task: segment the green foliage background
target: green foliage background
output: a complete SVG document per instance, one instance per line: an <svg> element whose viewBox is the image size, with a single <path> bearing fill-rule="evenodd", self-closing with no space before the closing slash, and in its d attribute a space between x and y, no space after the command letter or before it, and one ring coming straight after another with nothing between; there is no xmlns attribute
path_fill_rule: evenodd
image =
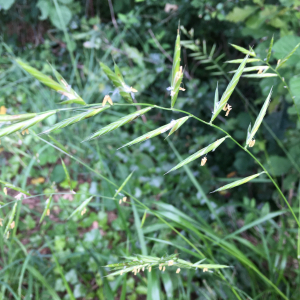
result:
<svg viewBox="0 0 300 300"><path fill-rule="evenodd" d="M136 137L183 116L178 113L153 109L147 114L145 123L141 118L99 139L81 144L81 141L100 128L133 111L123 106L116 106L94 117L55 132L51 135L69 150L72 154L119 186L133 170L134 174L126 186L129 192L158 213L208 257L218 263L233 266L224 273L227 283L214 274L186 270L178 275L171 269L163 273L154 270L151 276L142 274L135 278L130 274L117 277L104 277L109 271L104 265L118 262L125 256L147 252L158 257L178 251L183 259L194 261L201 260L193 256L194 250L176 233L152 214L148 214L142 229L140 223L145 211L132 202L122 207L123 219L120 215L115 202L109 199L115 194L115 189L83 166L32 135L13 134L0 145L1 180L10 182L38 196L31 198L18 207L19 221L9 241L0 236L0 297L6 299L49 299L133 299L235 299L232 286L239 291L240 299L283 299L280 295L250 267L238 258L237 249L242 253L289 299L299 299L299 271L297 253L297 227L280 197L267 178L262 177L225 193L207 194L235 178L242 178L258 172L259 168L244 152L227 139L217 151L208 155L207 164L203 167L196 161L170 175L163 175L184 158L223 136L212 128L202 126L190 119L167 140L158 137L128 148L115 150ZM182 62L186 71L183 80L186 91L179 94L176 107L210 121L215 89L218 82L219 91L224 91L228 83L226 75L237 67L224 61L245 56L229 45L252 46L259 57L266 57L270 41L274 35L274 45L271 60L273 65L286 56L299 42L300 1L226 1L183 0L171 2L178 6L175 11L165 12L166 1L147 0L143 1L124 0L112 2L116 22L112 22L111 1L39 0L0 0L0 106L6 106L8 114L38 112L58 108L60 100L59 95L23 72L14 62L14 57L20 57L51 77L52 71L47 60L61 73L88 104L102 102L103 97L114 89L99 65L99 61L111 66L117 62L127 83L139 91L136 96L137 101L169 107L170 97L166 89L170 84L171 62L178 23L182 26L181 39L193 42L182 48ZM248 124L256 118L249 108L249 102L258 112L273 85L272 101L264 120L280 141L279 145L264 127L260 128L253 151L274 176L296 213L299 205L300 127L292 100L280 78L251 79L242 78L229 101L233 108L228 117L216 120L223 129L229 132L241 143L246 139ZM295 97L296 105L300 111L300 47L280 71ZM219 62L221 73L191 56L198 46L202 52L204 40L208 51L216 44L216 54L226 54ZM98 195L90 204L85 215L65 220L78 205L88 198L90 194ZM58 116L54 115L33 129L38 134L58 121L71 116L71 112L66 111ZM46 199L44 193L56 192L50 215L39 226L39 221ZM75 195L69 193L68 181L61 163L62 157L70 174ZM201 237L199 232L205 236L214 236L229 242L226 247ZM0 212L1 219L8 214L11 206L3 206ZM208 200L219 218L213 216L207 206ZM36 185L32 179L43 177L46 181ZM113 94L115 102L123 101L118 94ZM296 165L287 156L280 145L284 147ZM1 202L10 202L2 194Z"/></svg>

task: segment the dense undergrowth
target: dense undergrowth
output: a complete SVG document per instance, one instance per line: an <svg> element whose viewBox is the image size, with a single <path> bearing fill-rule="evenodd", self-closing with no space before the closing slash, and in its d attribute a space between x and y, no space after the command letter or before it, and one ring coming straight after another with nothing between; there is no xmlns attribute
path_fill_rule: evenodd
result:
<svg viewBox="0 0 300 300"><path fill-rule="evenodd" d="M254 1L243 1L239 3L207 1L177 1L173 11L167 11L166 3L154 1L113 1L113 12L109 5L112 1L19 1L6 8L0 0L1 9L0 82L0 116L41 112L65 108L29 129L29 135L22 131L1 138L0 152L1 180L17 186L33 195L16 202L19 192L2 183L0 219L4 226L0 227L0 296L5 299L152 299L299 299L298 237L297 222L266 174L234 189L208 194L219 187L263 170L247 153L228 138L216 151L208 154L205 166L200 167L200 159L164 176L172 168L188 156L223 137L223 133L192 118L165 140L166 134L129 147L115 150L136 138L185 115L175 110L183 110L207 122L211 120L217 84L221 97L233 75L228 73L238 68L239 64L224 63L234 59L243 59L244 55L228 43L253 48L258 59L266 59L271 39L275 36L270 61L273 68L299 43L299 11L294 1ZM253 124L272 87L272 99L263 123L256 135L255 146L250 150L266 168L286 198L294 213L298 218L300 156L298 111L300 111L299 48L278 71L281 77L259 78L241 78L229 101L232 108L227 118L223 112L214 122L244 146L249 122ZM118 64L127 84L137 90L135 101L169 108L171 104L169 86L178 19L181 25L181 63L184 67L183 84L173 111L153 108L143 116L98 139L83 143L81 141L105 126L137 110L128 106L122 98L99 65L100 60L113 69L113 60ZM18 66L16 56L49 76L55 77L49 61L88 105L102 102L105 95L110 94L115 105L95 116L45 135L37 135L57 123L85 111L77 104L59 105L61 95L43 85ZM130 273L112 277L105 265L123 263L123 256L134 261L138 255L149 255L155 265L151 272ZM187 262L230 266L221 271L205 272L188 268L176 273L177 267L171 262L178 257ZM162 257L166 270L162 273L154 260ZM15 202L14 224L5 232ZM83 206L69 219L70 215L83 203L88 204ZM132 172L122 191L118 190ZM2 122L0 130L10 124ZM52 202L45 203L52 193ZM255 62L248 67L262 64Z"/></svg>

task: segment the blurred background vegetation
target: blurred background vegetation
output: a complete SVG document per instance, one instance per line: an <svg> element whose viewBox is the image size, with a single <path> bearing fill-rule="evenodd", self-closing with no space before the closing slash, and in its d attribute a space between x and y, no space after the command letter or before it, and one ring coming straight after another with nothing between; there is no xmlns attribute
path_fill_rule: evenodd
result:
<svg viewBox="0 0 300 300"><path fill-rule="evenodd" d="M231 190L210 195L209 192L226 183L261 171L255 162L228 139L209 158L204 168L198 160L170 175L162 175L182 159L221 137L220 133L191 119L167 141L160 137L117 151L121 145L182 115L175 112L152 109L145 119L139 119L99 139L84 143L79 143L91 133L127 114L128 107L116 106L95 117L54 132L52 136L77 158L119 186L130 173L135 171L125 188L162 217L168 225L146 211L144 226L140 224L145 211L131 201L122 205L122 218L112 199L116 189L84 166L33 135L14 134L2 140L0 147L0 179L14 184L37 196L23 200L17 211L17 222L9 240L0 235L0 299L236 299L232 287L238 292L240 299L299 299L299 261L297 257L297 227L279 195L266 176ZM245 1L191 0L166 1L150 0L0 0L0 101L1 113L13 114L44 111L59 107L60 96L23 72L13 60L18 57L45 73L52 76L51 62L88 104L102 102L103 97L114 89L99 65L100 61L111 66L117 62L127 83L138 90L137 101L169 107L170 99L168 91L176 31L180 20L185 93L180 93L176 107L210 121L216 84L223 93L236 66L225 61L245 57L229 45L252 46L260 58L266 57L271 38L275 36L271 62L273 66L300 42L300 0L265 1L261 0ZM300 153L300 124L285 85L277 78L253 79L242 77L229 102L233 108L228 119L220 118L216 121L243 145L249 123L254 120L273 85L273 95L265 121L256 138L256 145L252 150L275 178L293 208L298 212L300 197L299 189ZM162 273L156 270L150 274L129 274L117 277L103 277L110 273L104 265L121 261L124 256L142 253L160 257L166 254L180 253L181 258L195 262L202 258L181 236L189 240L210 260L233 267L223 272L225 281L215 274L189 270L177 274L171 268ZM300 110L300 48L280 71L295 97L296 105ZM66 111L46 120L34 128L36 134L72 114ZM97 195L84 214L65 221L73 210L91 195ZM50 215L39 225L47 194L55 191ZM76 194L71 194L61 160L65 162ZM11 206L7 205L0 209L0 219L9 213ZM204 56L215 46L213 60L207 61ZM2 193L0 200L5 203L11 201ZM117 93L113 102L123 101ZM14 190L9 190L9 197L14 198ZM50 142L48 136L40 136ZM169 225L182 235L178 235Z"/></svg>

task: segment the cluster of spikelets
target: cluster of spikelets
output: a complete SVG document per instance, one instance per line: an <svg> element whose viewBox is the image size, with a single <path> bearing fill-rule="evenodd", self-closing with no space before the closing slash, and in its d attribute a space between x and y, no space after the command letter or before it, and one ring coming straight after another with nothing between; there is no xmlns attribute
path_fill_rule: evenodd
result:
<svg viewBox="0 0 300 300"><path fill-rule="evenodd" d="M153 268L157 268L161 271L164 272L168 267L173 268L176 273L180 273L181 269L199 269L205 272L212 272L212 270L226 268L229 266L222 265L206 264L201 264L205 259L193 264L179 258L179 254L174 254L172 255L168 255L160 258L151 256L141 255L126 257L126 262L114 264L111 264L104 266L110 268L113 272L109 276L122 275L131 272L135 275L141 271L146 271L151 272Z"/></svg>

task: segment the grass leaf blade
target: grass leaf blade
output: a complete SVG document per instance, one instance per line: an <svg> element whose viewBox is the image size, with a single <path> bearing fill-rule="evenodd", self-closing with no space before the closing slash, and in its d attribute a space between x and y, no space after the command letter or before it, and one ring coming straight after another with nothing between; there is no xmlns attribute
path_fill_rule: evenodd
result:
<svg viewBox="0 0 300 300"><path fill-rule="evenodd" d="M76 208L68 218L69 219L75 215L77 213L83 211L83 210L93 198L93 196L91 196L91 197L85 200L81 205Z"/></svg>

